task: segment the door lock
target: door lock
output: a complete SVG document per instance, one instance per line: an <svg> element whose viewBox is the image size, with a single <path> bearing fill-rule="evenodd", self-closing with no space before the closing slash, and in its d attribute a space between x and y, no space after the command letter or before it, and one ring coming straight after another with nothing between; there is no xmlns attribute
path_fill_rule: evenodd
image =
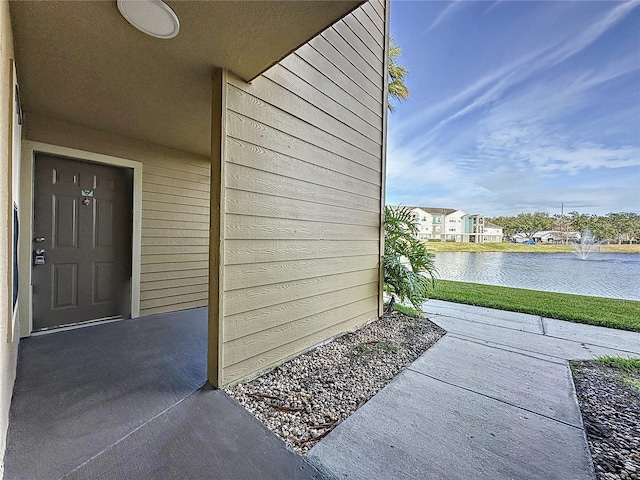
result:
<svg viewBox="0 0 640 480"><path fill-rule="evenodd" d="M45 237L37 237L33 240L37 243L41 243L45 241Z"/></svg>
<svg viewBox="0 0 640 480"><path fill-rule="evenodd" d="M38 249L34 251L34 265L42 265L46 264L46 260L45 255L44 256L45 250L43 249Z"/></svg>

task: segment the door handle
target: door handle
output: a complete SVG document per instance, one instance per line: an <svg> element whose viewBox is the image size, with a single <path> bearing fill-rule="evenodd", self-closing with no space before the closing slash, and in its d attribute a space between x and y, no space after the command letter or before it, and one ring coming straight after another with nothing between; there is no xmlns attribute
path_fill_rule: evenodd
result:
<svg viewBox="0 0 640 480"><path fill-rule="evenodd" d="M37 237L33 240L37 243L41 243L45 241L45 237Z"/></svg>

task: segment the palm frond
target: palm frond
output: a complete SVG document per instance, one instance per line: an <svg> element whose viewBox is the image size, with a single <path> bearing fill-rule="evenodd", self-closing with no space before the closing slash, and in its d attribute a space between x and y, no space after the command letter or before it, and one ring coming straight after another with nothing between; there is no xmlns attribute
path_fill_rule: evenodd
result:
<svg viewBox="0 0 640 480"><path fill-rule="evenodd" d="M409 71L406 67L399 65L397 60L401 53L401 48L393 43L393 36L390 37L388 56L388 94L391 100L406 100L409 96L409 91L405 83L405 77ZM389 101L388 105L390 112L394 111L393 105Z"/></svg>
<svg viewBox="0 0 640 480"><path fill-rule="evenodd" d="M407 300L416 308L420 309L422 304L428 297L429 289L434 286L437 272L434 261L434 254L428 251L425 245L416 238L419 231L417 223L410 209L406 207L393 207L385 206L385 221L384 225L385 239L384 255L382 261L385 292L398 297L401 302Z"/></svg>

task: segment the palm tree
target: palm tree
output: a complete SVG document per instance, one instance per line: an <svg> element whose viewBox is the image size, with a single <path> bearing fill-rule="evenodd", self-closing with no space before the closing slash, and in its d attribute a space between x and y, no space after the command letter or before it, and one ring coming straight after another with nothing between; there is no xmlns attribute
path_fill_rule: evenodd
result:
<svg viewBox="0 0 640 480"><path fill-rule="evenodd" d="M409 95L409 91L405 83L405 76L409 71L407 68L397 63L397 59L401 54L401 46L394 45L393 36L390 37L388 56L388 92L391 100L405 100ZM392 113L395 109L389 101L388 108Z"/></svg>
<svg viewBox="0 0 640 480"><path fill-rule="evenodd" d="M426 244L416 239L419 229L411 211L406 207L391 207L387 205L385 209L384 224L384 254L382 262L384 278L384 290L391 298L389 311L393 309L396 298L401 302L408 300L415 308L420 309L422 304L428 299L429 290L435 285L437 271L434 262L434 255L426 249Z"/></svg>

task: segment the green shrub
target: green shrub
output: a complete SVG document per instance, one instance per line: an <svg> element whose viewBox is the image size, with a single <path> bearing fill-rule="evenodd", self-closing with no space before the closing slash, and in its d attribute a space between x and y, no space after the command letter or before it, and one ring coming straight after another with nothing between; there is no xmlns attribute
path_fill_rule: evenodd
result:
<svg viewBox="0 0 640 480"><path fill-rule="evenodd" d="M428 292L435 284L436 269L434 263L434 254L428 251L425 244L417 239L418 227L410 210L405 207L391 208L385 205L385 216L384 229L385 241L384 256L382 262L384 277L384 291L401 302L407 300L417 309L421 309L421 305L428 299Z"/></svg>

